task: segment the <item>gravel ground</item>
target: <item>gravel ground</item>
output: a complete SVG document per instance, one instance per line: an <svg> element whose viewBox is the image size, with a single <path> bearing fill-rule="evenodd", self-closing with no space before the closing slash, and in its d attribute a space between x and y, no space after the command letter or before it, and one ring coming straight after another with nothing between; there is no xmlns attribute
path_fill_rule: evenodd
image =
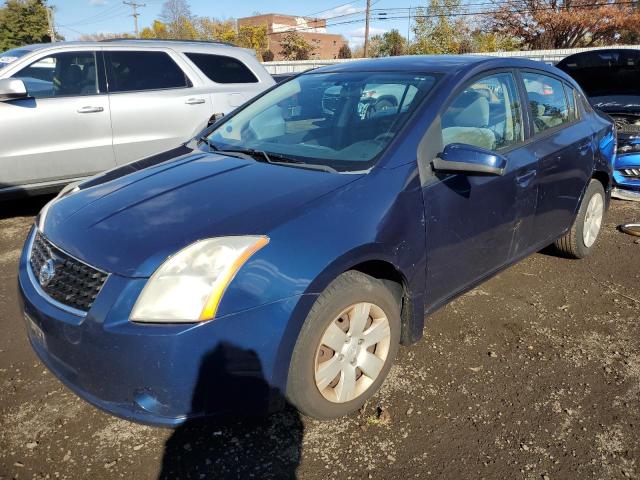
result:
<svg viewBox="0 0 640 480"><path fill-rule="evenodd" d="M333 422L317 422L301 417L290 409L262 420L188 425L173 431L142 426L109 416L77 398L49 374L30 349L16 299L16 266L23 240L43 200L31 200L19 211L0 213L0 479L89 478L109 479L128 478L302 478L379 479L402 478L599 479L640 478L640 241L615 230L620 223L640 220L640 204L613 202L596 254L584 262L558 258L547 252L536 254L453 302L429 318L423 340L402 350L382 390L358 413Z"/></svg>

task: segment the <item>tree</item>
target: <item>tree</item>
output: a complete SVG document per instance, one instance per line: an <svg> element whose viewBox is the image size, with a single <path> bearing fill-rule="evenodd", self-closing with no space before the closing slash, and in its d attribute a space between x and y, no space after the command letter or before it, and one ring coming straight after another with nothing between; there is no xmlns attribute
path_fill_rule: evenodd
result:
<svg viewBox="0 0 640 480"><path fill-rule="evenodd" d="M262 58L264 62L269 62L274 60L274 52L269 49L262 53Z"/></svg>
<svg viewBox="0 0 640 480"><path fill-rule="evenodd" d="M392 29L381 36L377 51L377 56L381 57L392 56L399 56L405 53L407 46L407 40L401 35L397 29Z"/></svg>
<svg viewBox="0 0 640 480"><path fill-rule="evenodd" d="M501 5L486 21L486 27L493 32L516 38L521 41L524 47L531 49L570 48L614 44L625 38L640 34L640 11L626 0L613 0L597 3L592 0L513 0Z"/></svg>
<svg viewBox="0 0 640 480"><path fill-rule="evenodd" d="M510 51L517 50L520 46L520 42L515 38L500 33L490 32L486 32L478 29L473 31L470 37L471 51L476 52L491 52Z"/></svg>
<svg viewBox="0 0 640 480"><path fill-rule="evenodd" d="M37 43L45 43L51 41L47 21L46 0L6 0L5 6L0 9L0 52L23 45Z"/></svg>
<svg viewBox="0 0 640 480"><path fill-rule="evenodd" d="M347 59L352 58L352 53L350 48L348 44L344 43L340 48L338 54L338 58L341 59Z"/></svg>
<svg viewBox="0 0 640 480"><path fill-rule="evenodd" d="M144 39L165 39L169 38L168 28L166 24L158 20L154 20L154 21L151 27L146 27L140 32L140 37Z"/></svg>
<svg viewBox="0 0 640 480"><path fill-rule="evenodd" d="M459 53L468 34L468 27L463 18L455 15L462 13L462 5L461 0L430 0L427 8L420 7L416 11L416 16L412 28L415 40L411 48L411 53L420 54L450 54Z"/></svg>
<svg viewBox="0 0 640 480"><path fill-rule="evenodd" d="M245 48L249 48L254 50L260 60L262 52L267 49L268 45L267 36L267 29L265 25L246 25L239 28L236 43L237 45Z"/></svg>
<svg viewBox="0 0 640 480"><path fill-rule="evenodd" d="M193 40L198 39L198 33L194 24L194 18L191 12L189 5L186 0L166 0L163 4L160 17L167 26L167 38L174 39L180 39Z"/></svg>
<svg viewBox="0 0 640 480"><path fill-rule="evenodd" d="M316 48L315 46L306 41L302 35L295 31L291 31L286 33L285 33L280 41L281 49L280 54L287 60L308 60L311 54Z"/></svg>
<svg viewBox="0 0 640 480"><path fill-rule="evenodd" d="M206 17L198 17L194 22L198 35L198 39L214 41L220 41L229 43L233 43L236 41L237 35L234 21L230 19L226 20L222 20Z"/></svg>

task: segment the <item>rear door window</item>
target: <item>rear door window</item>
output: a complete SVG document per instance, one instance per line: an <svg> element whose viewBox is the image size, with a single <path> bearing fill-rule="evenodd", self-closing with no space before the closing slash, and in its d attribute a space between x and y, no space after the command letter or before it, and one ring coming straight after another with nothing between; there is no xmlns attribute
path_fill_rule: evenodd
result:
<svg viewBox="0 0 640 480"><path fill-rule="evenodd" d="M64 52L42 58L35 61L12 76L24 82L28 95L34 98L45 98L69 96L77 96L94 95L98 93L98 82L96 72L96 66L95 53L90 51Z"/></svg>
<svg viewBox="0 0 640 480"><path fill-rule="evenodd" d="M154 52L146 51L104 51L107 72L109 93L180 88L190 87L191 83L183 71L167 53L158 51Z"/></svg>
<svg viewBox="0 0 640 480"><path fill-rule="evenodd" d="M535 133L539 133L570 122L569 113L569 107L565 95L563 83L559 80L549 76L541 74L529 72L524 72L522 76L527 94L528 98L529 106L533 121Z"/></svg>
<svg viewBox="0 0 640 480"><path fill-rule="evenodd" d="M244 63L234 58L228 56L196 53L186 53L185 55L211 80L217 83L257 83L258 79Z"/></svg>

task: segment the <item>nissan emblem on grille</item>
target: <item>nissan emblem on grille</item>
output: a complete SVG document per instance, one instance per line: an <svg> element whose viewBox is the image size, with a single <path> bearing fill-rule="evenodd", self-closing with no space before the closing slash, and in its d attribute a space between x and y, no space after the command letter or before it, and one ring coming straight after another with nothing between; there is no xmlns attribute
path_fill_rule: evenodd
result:
<svg viewBox="0 0 640 480"><path fill-rule="evenodd" d="M46 287L50 282L53 278L55 274L55 264L53 259L48 259L41 267L39 272L39 276L38 278L39 282L42 287Z"/></svg>
<svg viewBox="0 0 640 480"><path fill-rule="evenodd" d="M57 302L76 311L88 312L107 278L108 274L84 263L68 254L57 247L37 231L34 236L30 258L31 270L34 277L34 281L38 283L44 294Z"/></svg>

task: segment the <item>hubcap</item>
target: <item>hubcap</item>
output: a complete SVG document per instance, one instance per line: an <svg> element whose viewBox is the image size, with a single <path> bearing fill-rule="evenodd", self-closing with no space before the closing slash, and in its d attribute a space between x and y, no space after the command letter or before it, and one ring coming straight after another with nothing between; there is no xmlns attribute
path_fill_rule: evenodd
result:
<svg viewBox="0 0 640 480"><path fill-rule="evenodd" d="M315 381L318 389L325 399L335 403L343 403L353 400L365 392L378 377L388 356L391 339L391 333L388 318L381 308L372 303L360 302L349 307L330 323L323 334L315 356Z"/></svg>
<svg viewBox="0 0 640 480"><path fill-rule="evenodd" d="M598 235L602 224L604 209L604 201L602 195L596 193L590 200L586 211L583 229L583 243L588 248L594 244Z"/></svg>

